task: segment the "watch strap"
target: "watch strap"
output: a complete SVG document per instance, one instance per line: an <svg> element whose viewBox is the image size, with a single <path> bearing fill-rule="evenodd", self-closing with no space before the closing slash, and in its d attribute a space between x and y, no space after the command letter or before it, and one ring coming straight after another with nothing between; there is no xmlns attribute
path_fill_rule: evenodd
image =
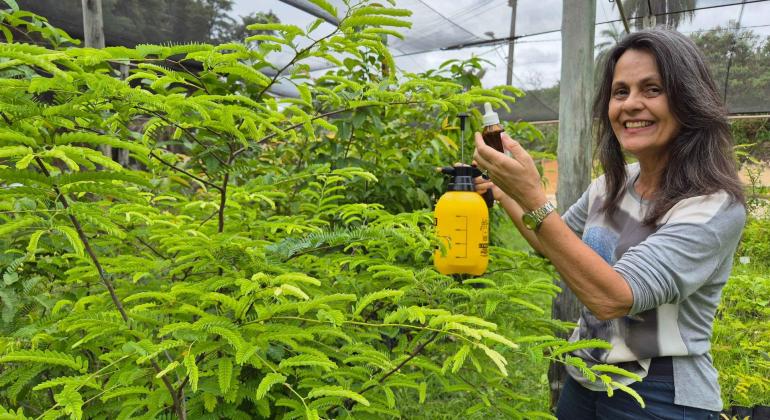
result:
<svg viewBox="0 0 770 420"><path fill-rule="evenodd" d="M529 224L525 223L525 226L529 228L534 231L538 230L538 229L546 217L552 212L556 209L555 205L548 200L544 205L539 208L526 213L525 212L525 216L531 221Z"/></svg>

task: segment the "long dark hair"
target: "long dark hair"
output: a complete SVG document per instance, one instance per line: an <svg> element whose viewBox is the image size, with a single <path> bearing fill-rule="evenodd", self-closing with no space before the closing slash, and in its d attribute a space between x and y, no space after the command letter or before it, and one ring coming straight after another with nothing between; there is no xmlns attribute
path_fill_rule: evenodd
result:
<svg viewBox="0 0 770 420"><path fill-rule="evenodd" d="M691 197L710 194L724 189L734 201L744 204L745 200L741 183L738 177L732 146L732 137L726 117L726 111L715 83L698 48L689 38L675 31L660 28L636 32L628 35L606 54L593 111L598 125L597 153L604 170L608 196L602 210L612 213L617 209L626 185L625 160L619 143L611 127L608 110L615 67L621 55L629 49L646 51L654 56L672 114L682 127L667 148L668 162L660 178L656 197L644 220L646 225L653 225L680 200Z"/></svg>

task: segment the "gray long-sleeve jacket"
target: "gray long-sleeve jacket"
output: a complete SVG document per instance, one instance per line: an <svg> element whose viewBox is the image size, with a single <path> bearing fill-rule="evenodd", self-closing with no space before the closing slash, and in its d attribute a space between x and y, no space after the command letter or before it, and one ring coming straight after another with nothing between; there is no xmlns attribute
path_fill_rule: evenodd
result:
<svg viewBox="0 0 770 420"><path fill-rule="evenodd" d="M599 321L585 308L570 340L600 338L613 344L612 350L592 349L582 350L575 353L589 364L606 363L614 364L645 377L652 357L672 356L676 404L718 411L722 409L717 374L709 354L714 316L721 296L721 291L731 272L733 258L746 218L744 206L733 202L725 192L685 199L676 204L654 227L643 226L642 222L649 203L638 196L633 187L639 172L638 164L627 165L628 182L618 210L611 218L599 209L607 196L603 176L594 181L580 199L563 215L563 219L582 240L607 261L627 282L633 294L633 305L628 316L608 321ZM572 377L588 389L605 390L604 384L587 382L575 369L567 368ZM621 383L630 384L630 379L622 378Z"/></svg>

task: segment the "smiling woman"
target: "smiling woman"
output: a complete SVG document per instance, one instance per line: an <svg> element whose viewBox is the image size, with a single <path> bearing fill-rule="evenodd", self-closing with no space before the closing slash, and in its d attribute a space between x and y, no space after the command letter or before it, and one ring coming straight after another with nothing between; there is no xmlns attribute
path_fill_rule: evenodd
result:
<svg viewBox="0 0 770 420"><path fill-rule="evenodd" d="M581 198L560 217L547 200L531 157L514 139L502 138L510 157L485 145L477 133L475 160L489 173L491 181L477 180L477 191L483 193L490 188L529 243L550 260L585 307L571 340L602 339L612 344L612 349L585 349L572 352L590 367L612 365L637 373L638 379L613 377L616 382L639 393L647 404L642 407L625 394L606 395L605 384L587 380L576 368L568 367L569 377L556 410L559 419L638 418L717 419L722 406L717 378L709 353L713 321L723 287L731 271L733 256L745 222L744 198L733 159L730 133L723 105L700 52L689 38L671 30L655 29L629 34L607 54L594 106L598 124L598 155L605 174L593 182ZM638 163L626 165L624 152L637 157Z"/></svg>

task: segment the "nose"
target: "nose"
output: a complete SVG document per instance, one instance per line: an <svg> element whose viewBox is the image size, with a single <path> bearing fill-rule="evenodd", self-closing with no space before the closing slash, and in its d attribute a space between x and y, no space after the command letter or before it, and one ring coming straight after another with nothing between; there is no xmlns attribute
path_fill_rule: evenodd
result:
<svg viewBox="0 0 770 420"><path fill-rule="evenodd" d="M633 90L629 94L627 98L623 102L622 107L624 111L629 112L633 112L641 110L644 106L643 97L642 92L637 91Z"/></svg>

